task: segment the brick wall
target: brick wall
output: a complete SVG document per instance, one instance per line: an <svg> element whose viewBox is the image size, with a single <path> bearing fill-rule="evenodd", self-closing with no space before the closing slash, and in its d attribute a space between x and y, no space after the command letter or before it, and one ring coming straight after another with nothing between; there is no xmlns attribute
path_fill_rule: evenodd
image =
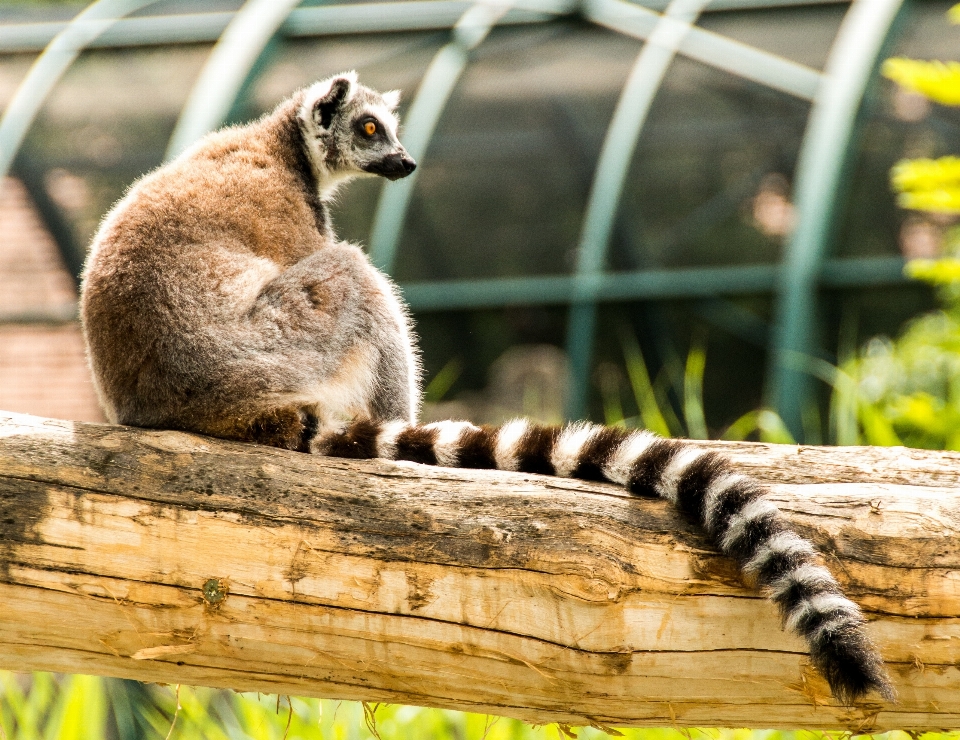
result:
<svg viewBox="0 0 960 740"><path fill-rule="evenodd" d="M44 227L22 184L10 177L0 185L0 409L65 419L103 422L86 363L78 323L56 321L56 316L68 316L74 314L77 297L73 281L63 264L54 241ZM44 314L55 319L46 323L37 319Z"/></svg>

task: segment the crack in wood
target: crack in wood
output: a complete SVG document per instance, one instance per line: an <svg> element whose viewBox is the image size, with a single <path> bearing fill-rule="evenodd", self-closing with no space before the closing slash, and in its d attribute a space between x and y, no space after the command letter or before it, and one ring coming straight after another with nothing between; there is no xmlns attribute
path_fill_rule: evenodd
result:
<svg viewBox="0 0 960 740"><path fill-rule="evenodd" d="M936 452L703 443L769 483L773 499L824 552L825 561L872 617L868 629L881 646L903 698L899 706L868 703L852 710L823 702L824 690L796 639L781 633L774 610L759 594L739 589L736 571L663 501L631 497L611 486L500 472L451 470L373 461L338 461L189 435L5 416L0 419L0 588L8 605L0 632L0 665L103 673L136 678L495 711L531 721L576 724L858 728L927 730L960 723L960 505L960 454ZM202 585L223 580L231 585L217 610L203 599Z"/></svg>

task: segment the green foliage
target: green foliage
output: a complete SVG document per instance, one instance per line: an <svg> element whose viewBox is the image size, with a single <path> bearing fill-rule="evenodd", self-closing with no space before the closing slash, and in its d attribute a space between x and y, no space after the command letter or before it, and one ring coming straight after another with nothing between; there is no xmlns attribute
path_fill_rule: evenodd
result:
<svg viewBox="0 0 960 740"><path fill-rule="evenodd" d="M924 61L898 58L886 60L883 69L884 75L911 91L919 93L939 103L946 105L960 105L960 62Z"/></svg>
<svg viewBox="0 0 960 740"><path fill-rule="evenodd" d="M408 706L345 702L250 693L241 694L205 688L161 686L87 676L60 676L48 673L16 674L0 671L0 738L7 740L99 740L107 736L127 740L453 740L598 740L618 736L631 740L837 740L828 733L733 730L623 729L596 727L575 728L564 725L531 726L519 721L486 715ZM924 740L960 740L960 733L928 734L920 736ZM897 732L876 736L877 740L919 740Z"/></svg>
<svg viewBox="0 0 960 740"><path fill-rule="evenodd" d="M623 418L619 385L601 382L600 388L605 412L605 424L645 428L664 437L680 436L695 439L707 439L709 435L704 412L703 379L706 367L706 349L702 338L695 338L680 372L678 359L668 363L653 383L636 338L631 332L621 329L620 338L629 382L639 413L637 417ZM796 443L782 420L774 411L765 408L748 412L732 423L720 438L730 440L741 440L754 437L766 442L781 443ZM669 397L671 391L679 398L682 418L676 415Z"/></svg>
<svg viewBox="0 0 960 740"><path fill-rule="evenodd" d="M250 693L244 694L202 688L161 686L87 676L57 676L49 673L21 674L0 671L0 737L12 740L78 740L108 737L151 740L202 738L206 740L292 740L301 739L364 740L373 737L383 740L465 740L469 738L492 740L537 740L558 737L554 728L532 728L519 721L472 714L393 705L367 704ZM605 736L595 729L580 735L586 739Z"/></svg>
<svg viewBox="0 0 960 740"><path fill-rule="evenodd" d="M427 385L424 391L424 401L428 403L434 403L442 400L463 372L463 362L457 357L449 361L433 378Z"/></svg>
<svg viewBox="0 0 960 740"><path fill-rule="evenodd" d="M883 74L905 89L918 93L936 102L946 105L956 106L960 105L960 62L952 61L931 61L900 58L887 59L883 67ZM948 17L954 23L960 23L960 3L949 10Z"/></svg>
<svg viewBox="0 0 960 740"><path fill-rule="evenodd" d="M899 195L898 201L903 208L941 213L957 213L960 209L960 157L948 156L937 159L919 159L902 161L895 166L892 172L892 182ZM960 95L960 77L956 83L958 97Z"/></svg>
<svg viewBox="0 0 960 740"><path fill-rule="evenodd" d="M684 416L689 436L695 439L707 439L708 435L703 402L703 377L706 365L706 352L702 341L695 341L688 354L684 372L684 393L683 398Z"/></svg>
<svg viewBox="0 0 960 740"><path fill-rule="evenodd" d="M612 426L639 427L650 430L663 437L685 436L691 438L708 438L703 409L702 384L706 361L705 349L697 343L690 349L685 366L681 369L679 359L674 357L652 383L647 366L636 337L624 327L619 332L629 383L638 412L637 416L625 417L620 397L621 389L619 373L601 373L600 388L606 424ZM671 391L681 399L683 418L678 417L670 400Z"/></svg>
<svg viewBox="0 0 960 740"><path fill-rule="evenodd" d="M773 443L794 444L795 440L790 433L781 417L770 409L759 409L748 412L739 418L722 434L721 439L738 441L746 439L756 433L761 441Z"/></svg>
<svg viewBox="0 0 960 740"><path fill-rule="evenodd" d="M915 260L907 264L906 275L936 287L942 308L912 320L896 339L875 338L838 369L834 368L832 416L836 421L838 443L898 444L933 449L960 449L960 229L947 231L942 258ZM902 207L937 214L942 218L960 215L960 156L901 161L890 174ZM960 63L893 59L884 64L884 74L905 88L944 105L960 106ZM950 9L951 20L960 23L960 4Z"/></svg>
<svg viewBox="0 0 960 740"><path fill-rule="evenodd" d="M944 309L916 318L896 340L875 337L856 356L844 366L842 372L849 379L844 386L835 385L833 405L849 418L855 416L859 424L859 436L837 441L851 444L904 445L932 449L960 449L960 302L953 302ZM956 290L960 284L954 281L950 290Z"/></svg>
<svg viewBox="0 0 960 740"><path fill-rule="evenodd" d="M624 329L621 333L621 340L628 376L643 427L665 437L671 436L671 430L661 409L657 394L650 380L649 374L636 337ZM608 399L610 391L605 390L604 408L610 409L614 407ZM621 420L612 417L608 410L606 422L614 425Z"/></svg>
<svg viewBox="0 0 960 740"><path fill-rule="evenodd" d="M612 736L646 740L817 740L832 737L821 733L732 730L616 730L609 728L533 727L518 721L484 715L415 707L237 693L202 688L149 685L116 679L36 673L31 675L0 672L0 738L7 740L68 740L105 737L149 739L206 738L213 740L288 740L318 738L333 740L548 740L576 737L591 740ZM831 385L830 437L836 444L901 444L929 448L960 449L960 228L949 232L943 259L912 261L906 274L937 287L942 309L912 320L897 339L875 338L839 368L812 358L797 358L806 370ZM695 342L681 368L679 360L651 379L635 336L624 331L621 340L629 382L640 415L624 420L618 384L601 383L608 424L639 425L665 436L707 437L702 395L707 353L701 343ZM898 162L891 175L902 207L941 214L960 214L960 156ZM891 59L884 65L884 74L904 87L942 104L960 106L960 63ZM745 413L721 435L726 439L743 439L756 435L763 441L794 443L782 420L771 410L761 409ZM427 388L429 399L440 400L462 372L459 362L450 362ZM960 733L927 733L924 740L960 740ZM671 391L679 397L683 418L678 418L668 397ZM874 737L896 740L917 739L902 732ZM950 10L951 21L960 23L959 4Z"/></svg>

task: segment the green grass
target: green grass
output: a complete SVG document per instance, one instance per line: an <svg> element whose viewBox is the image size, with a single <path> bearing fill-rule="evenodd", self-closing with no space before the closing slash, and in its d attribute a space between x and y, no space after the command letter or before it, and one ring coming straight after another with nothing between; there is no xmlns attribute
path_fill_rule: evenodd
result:
<svg viewBox="0 0 960 740"><path fill-rule="evenodd" d="M0 737L10 740L160 739L249 740L464 740L564 740L575 736L583 740L596 740L613 735L635 740L839 740L844 735L802 731L791 732L705 729L620 729L570 728L554 725L533 727L516 720L485 715L398 705L367 704L251 693L245 694L202 688L157 685L79 675L21 674L0 671ZM960 733L922 734L924 740L960 740ZM894 732L876 736L890 740L918 740L906 733Z"/></svg>

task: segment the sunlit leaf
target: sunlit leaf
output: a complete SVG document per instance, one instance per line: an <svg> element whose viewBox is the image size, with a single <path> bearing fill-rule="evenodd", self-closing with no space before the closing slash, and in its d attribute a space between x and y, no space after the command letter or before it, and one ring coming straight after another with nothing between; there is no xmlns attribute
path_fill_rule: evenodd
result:
<svg viewBox="0 0 960 740"><path fill-rule="evenodd" d="M433 377L424 390L424 401L430 403L434 403L443 399L462 374L463 364L459 357L454 357Z"/></svg>
<svg viewBox="0 0 960 740"><path fill-rule="evenodd" d="M865 442L870 445L887 446L895 446L903 444L896 432L893 423L877 408L865 403L860 410L860 418Z"/></svg>
<svg viewBox="0 0 960 740"><path fill-rule="evenodd" d="M884 75L906 89L916 92L944 105L960 105L960 62L950 61L927 61L899 58L891 58L884 63L882 71Z"/></svg>
<svg viewBox="0 0 960 740"><path fill-rule="evenodd" d="M952 156L945 156L937 159L925 158L899 161L893 168L891 172L891 177L894 187L899 191L926 190L941 188L960 188L960 157Z"/></svg>
<svg viewBox="0 0 960 740"><path fill-rule="evenodd" d="M636 338L631 332L624 329L621 333L621 344L625 359L628 375L644 427L664 437L672 436L657 399L655 391L651 382L643 356Z"/></svg>
<svg viewBox="0 0 960 740"><path fill-rule="evenodd" d="M683 399L684 415L688 436L693 439L708 439L708 432L705 418L703 400L703 379L706 362L706 353L704 348L700 343L696 343L689 351L684 373L684 395Z"/></svg>
<svg viewBox="0 0 960 740"><path fill-rule="evenodd" d="M941 285L960 282L960 258L943 258L938 260L924 259L912 260L905 265L904 272L909 277L937 285Z"/></svg>
<svg viewBox="0 0 960 740"><path fill-rule="evenodd" d="M90 737L90 728L103 727L106 717L106 700L102 681L99 677L80 675L73 675L65 678L51 716L45 728L44 735L45 740L85 740Z"/></svg>
<svg viewBox="0 0 960 740"><path fill-rule="evenodd" d="M950 213L960 213L960 158L948 156L937 159L926 159L904 160L896 164L891 173L892 184L899 193L899 204L908 209Z"/></svg>

